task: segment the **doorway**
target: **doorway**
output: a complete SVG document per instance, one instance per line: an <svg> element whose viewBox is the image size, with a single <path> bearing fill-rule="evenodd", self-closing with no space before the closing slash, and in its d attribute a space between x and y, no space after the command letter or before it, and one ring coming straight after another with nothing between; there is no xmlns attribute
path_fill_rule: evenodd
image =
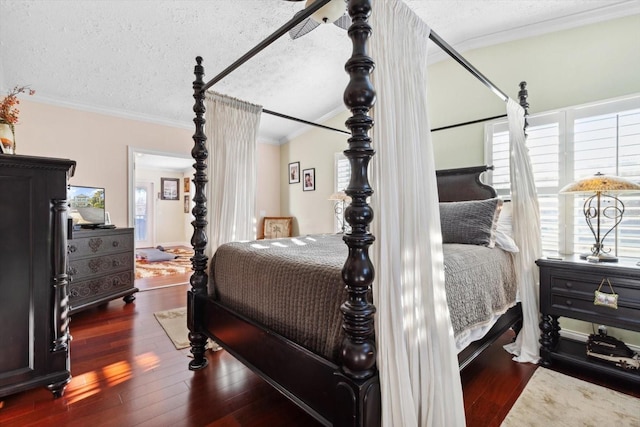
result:
<svg viewBox="0 0 640 427"><path fill-rule="evenodd" d="M185 195L190 201L191 195L181 186L184 178L190 179L193 173L192 165L194 161L189 155L138 148L129 146L129 175L128 179L129 193L128 213L130 226L135 229L135 248L189 244L192 233L190 227L191 215L183 210ZM172 181L180 183L178 190L179 198L168 201L161 197L161 182L167 178Z"/></svg>

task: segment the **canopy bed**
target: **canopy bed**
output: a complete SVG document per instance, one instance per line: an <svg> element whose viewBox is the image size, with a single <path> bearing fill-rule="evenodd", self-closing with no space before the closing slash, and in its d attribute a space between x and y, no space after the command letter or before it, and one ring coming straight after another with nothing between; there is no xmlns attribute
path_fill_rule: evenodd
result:
<svg viewBox="0 0 640 427"><path fill-rule="evenodd" d="M192 244L194 248L193 269L188 296L188 326L193 358L188 367L195 371L206 366L205 347L207 339L211 338L322 423L328 425L380 425L382 417L380 372L376 363L377 351L386 347L374 333L374 307L371 292L375 267L368 253L375 239L370 230L374 211L367 201L373 193L368 176L368 164L374 154L369 135L373 122L369 114L376 97L370 77L374 64L367 52L367 42L372 30L368 22L372 9L371 0L349 0L348 11L353 23L348 32L353 44L353 52L345 67L351 78L343 98L353 115L346 123L351 132L345 156L350 160L352 174L346 193L353 199L344 216L352 228L335 247L336 236L309 236L275 241L273 245L264 241L225 244L217 248L209 266L207 226L207 137L204 130L205 94L214 84L329 1L318 0L213 79L205 83L202 59L198 57L193 85L195 102L194 167L195 201ZM498 301L487 303L494 308L485 317L469 320L467 325L452 313L450 328L458 336L467 336L467 326L483 326L482 338L469 344L469 339L459 344L457 371L465 366L498 336L522 319L522 309L515 302L515 283L520 281L517 257L494 248L492 238L481 243L464 244L453 237L445 252L444 270L449 278L457 275L452 266L475 267L495 255L487 270L499 270L504 277L487 279L488 282L501 282ZM437 194L448 207L480 208L491 215L483 224L486 235L494 231L501 204L492 188L482 183L479 177L488 167L476 167L437 172L437 184L423 190L437 201ZM428 36L506 102L509 98L434 33ZM447 298L463 304L495 291L480 290L477 298L459 297L453 297L447 282ZM482 252L471 262L453 250L465 252L472 246ZM290 273L283 278L263 269L276 264L276 270ZM522 82L519 96L522 107L527 108L525 87ZM384 237L378 244L391 247L391 238ZM287 257L287 262L269 257L279 253ZM385 298L373 293L374 302L385 302ZM442 319L449 323L450 308ZM421 425L439 423L435 421L420 421ZM474 281L468 277L461 281L467 284ZM445 224L441 223L445 242ZM321 261L318 253L326 254ZM476 271L475 277L485 277Z"/></svg>

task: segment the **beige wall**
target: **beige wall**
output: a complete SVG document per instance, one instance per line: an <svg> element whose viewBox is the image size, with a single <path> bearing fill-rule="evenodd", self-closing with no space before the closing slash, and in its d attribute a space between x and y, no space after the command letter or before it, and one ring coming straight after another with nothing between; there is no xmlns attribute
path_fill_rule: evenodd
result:
<svg viewBox="0 0 640 427"><path fill-rule="evenodd" d="M541 112L640 92L640 52L637 44L640 39L640 14L630 17L506 43L464 53L465 57L487 77L512 98L517 99L519 81L523 80L528 82L530 113ZM432 128L506 113L504 103L459 65L450 59L433 65L429 69L429 114ZM434 133L436 168L446 168L484 164L484 124L479 124Z"/></svg>
<svg viewBox="0 0 640 427"><path fill-rule="evenodd" d="M258 226L262 228L262 219L266 216L280 216L281 192L280 184L281 174L281 169L280 146L261 143L257 148L257 178L258 176L256 205L257 205ZM257 234L261 237L261 228Z"/></svg>
<svg viewBox="0 0 640 427"><path fill-rule="evenodd" d="M282 216L294 216L293 235L299 235L334 232L334 216L333 203L327 199L334 191L334 153L344 151L347 147L347 139L349 135L314 127L303 134L282 145L280 154L281 164L280 172L281 204L280 208ZM316 186L315 191L303 191L302 183L288 184L288 165L292 162L300 162L301 176L304 169L315 168ZM323 123L328 126L346 130L344 123L349 115L346 111Z"/></svg>
<svg viewBox="0 0 640 427"><path fill-rule="evenodd" d="M174 154L180 157L189 156L193 145L193 130L178 128L35 102L28 97L22 97L20 107L20 122L16 127L17 154L25 155L66 158L77 161L76 175L71 179L71 184L105 187L106 197L106 210L110 212L111 222L117 226L128 226L128 148L132 147L162 152L167 155ZM280 216L280 147L266 144L258 144L257 159L258 163L257 212L270 216ZM31 82L32 87L37 88L37 82ZM182 210L182 203L172 202L178 204Z"/></svg>

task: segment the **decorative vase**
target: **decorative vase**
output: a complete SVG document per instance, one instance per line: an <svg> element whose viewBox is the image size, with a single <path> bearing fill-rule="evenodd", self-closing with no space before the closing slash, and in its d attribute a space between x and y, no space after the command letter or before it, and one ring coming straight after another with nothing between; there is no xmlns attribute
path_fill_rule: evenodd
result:
<svg viewBox="0 0 640 427"><path fill-rule="evenodd" d="M8 154L15 154L15 138L14 129L12 125L8 123L4 123L0 122L0 137L1 153Z"/></svg>

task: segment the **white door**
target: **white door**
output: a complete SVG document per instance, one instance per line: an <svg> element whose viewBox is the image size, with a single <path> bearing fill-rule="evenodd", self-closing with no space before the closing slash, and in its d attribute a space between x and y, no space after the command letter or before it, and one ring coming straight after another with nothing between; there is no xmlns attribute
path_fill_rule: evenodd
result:
<svg viewBox="0 0 640 427"><path fill-rule="evenodd" d="M135 210L134 214L135 222L135 247L138 248L155 246L153 229L154 219L154 198L153 183L149 182L136 182L135 189Z"/></svg>

